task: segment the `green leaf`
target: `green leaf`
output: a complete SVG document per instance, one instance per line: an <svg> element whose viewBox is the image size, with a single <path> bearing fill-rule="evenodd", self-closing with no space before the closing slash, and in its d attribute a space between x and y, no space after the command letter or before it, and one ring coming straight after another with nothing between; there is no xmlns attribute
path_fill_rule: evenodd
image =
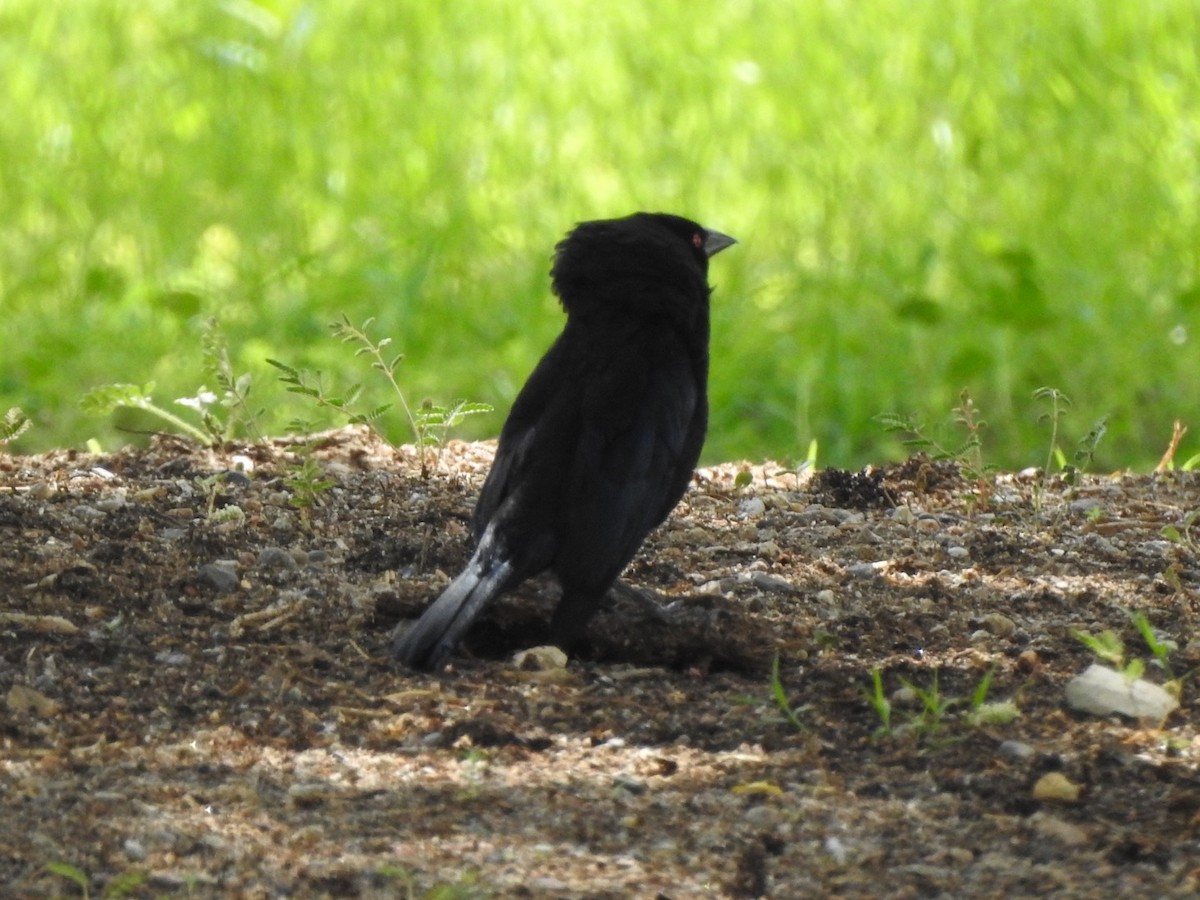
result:
<svg viewBox="0 0 1200 900"><path fill-rule="evenodd" d="M72 880L81 888L86 898L88 894L89 878L84 872L74 866L66 863L54 862L46 865L46 869L52 873Z"/></svg>
<svg viewBox="0 0 1200 900"><path fill-rule="evenodd" d="M8 409L0 423L0 445L4 445L18 437L30 427L30 420L18 406Z"/></svg>
<svg viewBox="0 0 1200 900"><path fill-rule="evenodd" d="M87 412L103 415L107 414L119 407L145 408L152 404L152 394L155 386L152 381L143 386L125 383L118 383L100 386L86 393L79 401L82 409Z"/></svg>

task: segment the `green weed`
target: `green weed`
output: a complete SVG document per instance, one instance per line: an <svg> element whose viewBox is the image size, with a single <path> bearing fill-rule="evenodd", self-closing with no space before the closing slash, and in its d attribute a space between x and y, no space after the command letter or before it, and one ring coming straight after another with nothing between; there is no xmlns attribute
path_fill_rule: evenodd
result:
<svg viewBox="0 0 1200 900"><path fill-rule="evenodd" d="M102 898L115 900L133 895L147 882L147 875L143 872L135 870L116 875L107 882L102 894ZM46 869L52 873L70 880L79 887L82 897L86 900L90 897L90 879L86 873L71 864L55 862L46 865Z"/></svg>
<svg viewBox="0 0 1200 900"><path fill-rule="evenodd" d="M211 403L198 407L205 431L221 443L241 434L247 434L252 440L262 437L258 422L264 413L263 409L254 410L248 404L253 379L249 373L236 373L230 358L227 339L215 317L209 317L202 328L201 335L202 368L207 377L218 387L217 404L226 411L224 418L216 416ZM206 393L206 388L201 388L201 394Z"/></svg>
<svg viewBox="0 0 1200 900"><path fill-rule="evenodd" d="M1146 664L1144 660L1130 654L1120 637L1110 628L1097 635L1077 630L1072 631L1073 636L1086 646L1097 658L1122 674L1131 681L1142 677L1145 672ZM1150 654L1151 663L1164 672L1168 681L1164 686L1178 698L1185 676L1177 676L1171 665L1170 655L1178 649L1176 641L1159 638L1145 614L1139 611L1126 611L1128 616Z"/></svg>
<svg viewBox="0 0 1200 900"><path fill-rule="evenodd" d="M802 730L804 726L796 710L792 707L780 677L779 666L781 662L777 653L773 659L770 677L770 690L775 704L784 717L787 723L797 730Z"/></svg>
<svg viewBox="0 0 1200 900"><path fill-rule="evenodd" d="M263 411L253 412L247 403L252 379L248 374L235 375L230 359L226 340L215 318L211 317L202 326L200 339L203 371L219 389L214 391L203 385L191 396L179 398L173 402L190 410L199 423L193 424L154 400L155 383L151 382L141 385L126 383L105 384L88 391L80 400L80 407L86 412L107 417L120 408L140 410L158 418L174 432L190 438L203 446L218 446L244 431L258 436L256 421Z"/></svg>
<svg viewBox="0 0 1200 900"><path fill-rule="evenodd" d="M917 732L931 734L939 731L948 712L958 701L944 696L940 689L940 671L934 668L931 687L923 688L906 678L900 678L901 684L911 692L921 703L921 711L911 724Z"/></svg>
<svg viewBox="0 0 1200 900"><path fill-rule="evenodd" d="M872 672L872 688L863 692L880 721L880 725L875 732L876 737L890 736L892 732L891 723L892 705L883 687L882 674L879 668L874 668Z"/></svg>
<svg viewBox="0 0 1200 900"><path fill-rule="evenodd" d="M1160 532L1164 538L1174 543L1182 544L1194 550L1198 546L1192 533L1192 529L1200 519L1200 510L1192 510L1185 515L1178 526L1171 524L1164 526Z"/></svg>
<svg viewBox="0 0 1200 900"><path fill-rule="evenodd" d="M289 468L284 478L285 485L290 492L289 503L298 509L306 522L310 518L312 509L318 505L323 494L335 486L336 482L326 476L325 469L313 455L314 445L306 442L296 449L297 462Z"/></svg>
<svg viewBox="0 0 1200 900"><path fill-rule="evenodd" d="M1061 459L1061 452L1058 447L1058 436L1060 422L1071 402L1070 398L1057 388L1046 386L1036 389L1033 393L1033 400L1044 402L1049 405L1049 411L1040 415L1038 422L1049 422L1051 431L1048 451L1042 477L1043 485L1048 477L1056 458Z"/></svg>
<svg viewBox="0 0 1200 900"><path fill-rule="evenodd" d="M7 410L0 422L0 447L6 446L9 442L18 438L29 428L30 420L19 407L14 407Z"/></svg>
<svg viewBox="0 0 1200 900"><path fill-rule="evenodd" d="M153 395L155 388L154 381L141 385L126 383L113 383L96 387L84 394L80 401L81 408L87 412L105 416L120 408L140 410L158 418L175 433L188 437L204 446L211 446L219 439L215 435L171 412L154 400ZM202 387L195 397L178 399L175 403L200 411L202 418L207 407L216 401L216 395Z"/></svg>
<svg viewBox="0 0 1200 900"><path fill-rule="evenodd" d="M970 727L996 727L1009 724L1021 714L1013 701L988 701L988 696L996 670L994 666L982 677L969 698L948 697L942 691L940 685L940 671L934 668L930 687L923 687L906 678L900 678L900 682L920 705L920 710L901 726L892 726L894 706L884 690L882 674L878 668L872 670L872 686L862 692L881 723L874 733L875 737L889 737L898 734L901 728L922 737L935 735L942 732L951 721L960 721ZM960 719L952 715L955 709L965 706L966 710Z"/></svg>
<svg viewBox="0 0 1200 900"><path fill-rule="evenodd" d="M935 460L952 460L960 466L964 477L981 485L986 480L990 467L985 465L982 452L982 433L988 424L979 417L977 408L968 390L964 388L960 393L958 403L952 411L953 423L961 429L965 436L961 442L947 446L933 436L926 424L913 417L890 413L879 414L874 418L883 425L886 431L908 434L901 442L911 450L923 452Z"/></svg>
<svg viewBox="0 0 1200 900"><path fill-rule="evenodd" d="M492 411L488 404L455 401L449 408L426 402L414 412L396 378L396 370L403 358L403 354L389 355L384 353L392 339L373 340L367 332L374 320L369 318L357 328L344 315L341 321L330 326L334 335L344 343L358 344L354 357L367 356L371 359L371 368L383 375L397 399L410 426L413 439L420 452L422 477L428 477L431 465L425 449L433 450L433 467L439 466L449 430L469 416ZM277 369L288 391L310 398L320 407L332 409L343 415L349 423L367 425L382 436L377 424L391 404L379 405L364 411L356 409L364 390L361 383L352 384L344 394L332 394L324 387L320 373L310 374L274 359L266 359L267 363Z"/></svg>
<svg viewBox="0 0 1200 900"><path fill-rule="evenodd" d="M52 873L68 879L78 885L84 900L88 900L90 896L90 880L86 873L76 867L69 864L56 862L47 864L46 869Z"/></svg>

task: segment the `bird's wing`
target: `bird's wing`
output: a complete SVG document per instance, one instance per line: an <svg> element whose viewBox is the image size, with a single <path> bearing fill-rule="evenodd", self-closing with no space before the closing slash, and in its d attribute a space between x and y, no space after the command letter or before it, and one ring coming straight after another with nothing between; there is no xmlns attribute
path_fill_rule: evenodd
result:
<svg viewBox="0 0 1200 900"><path fill-rule="evenodd" d="M573 376L575 354L565 331L540 360L516 398L501 433L496 455L477 502L473 520L473 532L477 541L503 504L521 484L526 484L532 467L550 465L550 457L562 453L552 444L578 426L564 420L577 413L577 406L564 396L579 380Z"/></svg>
<svg viewBox="0 0 1200 900"><path fill-rule="evenodd" d="M707 409L702 376L697 371L698 363L683 337L670 329L647 328L642 327L611 348L591 374L581 396L580 430L563 496L569 500L557 567L563 580L577 580L582 590L605 590L633 556L649 531L663 520L683 495L700 452Z"/></svg>

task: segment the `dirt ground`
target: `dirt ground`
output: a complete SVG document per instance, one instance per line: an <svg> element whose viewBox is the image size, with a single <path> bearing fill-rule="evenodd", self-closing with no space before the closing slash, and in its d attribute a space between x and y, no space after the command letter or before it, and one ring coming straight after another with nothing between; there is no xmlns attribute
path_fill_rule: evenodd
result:
<svg viewBox="0 0 1200 900"><path fill-rule="evenodd" d="M302 479L298 444L280 442L205 451L165 437L147 451L0 458L0 895L7 897L84 896L143 897L373 897L678 898L701 897L1184 897L1200 891L1200 723L1196 678L1184 678L1180 708L1162 723L1083 715L1067 708L1063 686L1096 659L1073 632L1116 632L1131 658L1152 658L1129 615L1141 611L1166 643L1175 676L1200 668L1200 535L1185 528L1200 502L1197 474L1090 476L1074 487L1027 472L968 484L953 466L916 459L877 471L794 474L772 464L705 468L672 518L649 539L625 579L668 606L660 617L623 595L593 621L591 650L565 666L514 664L513 652L543 643L557 588L543 579L496 604L442 674L412 674L386 656L391 630L423 609L466 559L468 514L492 453L488 444L451 444L434 475L422 479L413 450L393 451L359 430L324 434ZM871 702L874 671L892 708L889 724ZM1145 679L1163 684L1171 674L1148 664ZM771 689L774 657L783 701Z"/></svg>

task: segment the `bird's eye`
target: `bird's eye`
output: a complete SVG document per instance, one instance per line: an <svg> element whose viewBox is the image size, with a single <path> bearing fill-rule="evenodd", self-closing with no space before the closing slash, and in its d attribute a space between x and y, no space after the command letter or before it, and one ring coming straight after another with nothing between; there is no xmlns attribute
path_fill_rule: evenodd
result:
<svg viewBox="0 0 1200 900"><path fill-rule="evenodd" d="M701 249L704 245L704 239L703 235L697 232L692 235L691 241L695 249Z"/></svg>

